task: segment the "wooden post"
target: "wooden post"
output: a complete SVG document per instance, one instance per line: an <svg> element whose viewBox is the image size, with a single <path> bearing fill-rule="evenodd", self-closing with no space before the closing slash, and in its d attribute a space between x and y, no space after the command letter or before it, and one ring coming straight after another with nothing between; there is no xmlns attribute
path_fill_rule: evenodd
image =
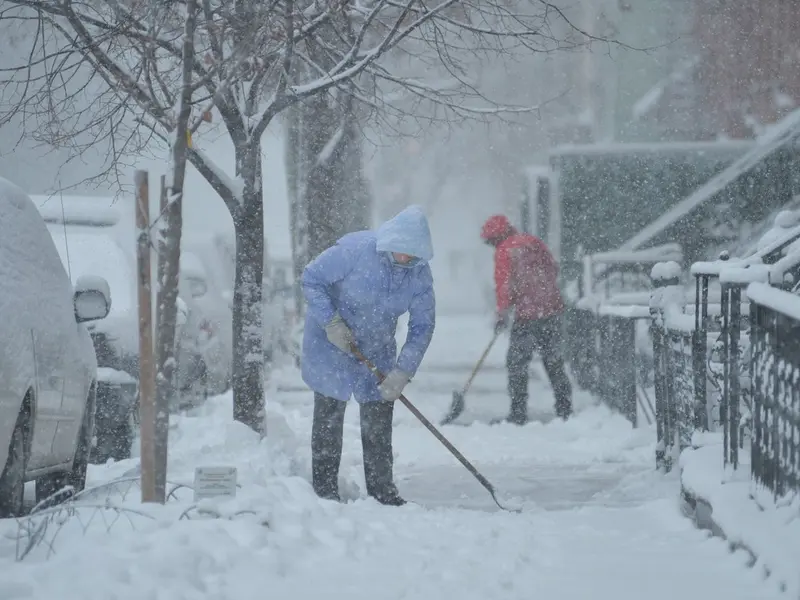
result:
<svg viewBox="0 0 800 600"><path fill-rule="evenodd" d="M139 401L141 436L141 478L142 502L159 502L156 489L156 439L155 370L153 346L151 264L149 194L148 171L137 170L134 176L136 195L137 258L138 276L139 348Z"/></svg>

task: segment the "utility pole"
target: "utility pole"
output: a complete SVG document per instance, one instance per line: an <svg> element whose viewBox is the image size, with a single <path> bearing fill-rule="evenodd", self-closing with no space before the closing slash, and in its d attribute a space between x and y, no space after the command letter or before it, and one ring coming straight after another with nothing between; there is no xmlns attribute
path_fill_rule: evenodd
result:
<svg viewBox="0 0 800 600"><path fill-rule="evenodd" d="M155 371L153 336L150 225L149 194L148 171L138 170L134 174L135 191L135 209L137 234L138 302L139 324L139 402L141 437L141 478L142 502L164 502L164 498L158 498L156 479L156 430Z"/></svg>

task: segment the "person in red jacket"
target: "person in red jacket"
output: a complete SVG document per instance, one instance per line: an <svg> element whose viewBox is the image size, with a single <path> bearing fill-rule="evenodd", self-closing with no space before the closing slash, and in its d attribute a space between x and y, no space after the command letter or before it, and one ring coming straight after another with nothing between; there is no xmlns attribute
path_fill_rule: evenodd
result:
<svg viewBox="0 0 800 600"><path fill-rule="evenodd" d="M497 308L496 334L506 330L512 322L509 346L506 361L511 408L507 421L521 425L527 423L528 369L535 351L540 353L544 367L554 392L556 415L566 420L572 412L572 391L561 353L561 316L564 311L564 303L557 283L558 265L544 242L536 236L518 232L504 215L494 215L487 220L481 229L481 238L495 249L495 280Z"/></svg>

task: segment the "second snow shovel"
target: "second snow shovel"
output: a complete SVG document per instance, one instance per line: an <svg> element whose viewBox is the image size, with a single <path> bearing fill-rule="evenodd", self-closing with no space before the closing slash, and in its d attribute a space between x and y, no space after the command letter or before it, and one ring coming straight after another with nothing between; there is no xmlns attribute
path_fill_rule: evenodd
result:
<svg viewBox="0 0 800 600"><path fill-rule="evenodd" d="M475 366L462 390L453 392L452 400L449 412L441 422L440 425L446 425L451 423L463 413L465 406L464 398L472 382L481 368L485 360L499 336L499 332L496 332L492 338Z"/></svg>

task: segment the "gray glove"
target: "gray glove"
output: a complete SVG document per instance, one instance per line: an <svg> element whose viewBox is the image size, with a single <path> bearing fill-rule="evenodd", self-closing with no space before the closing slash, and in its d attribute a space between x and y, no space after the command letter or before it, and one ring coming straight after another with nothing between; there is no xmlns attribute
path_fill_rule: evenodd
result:
<svg viewBox="0 0 800 600"><path fill-rule="evenodd" d="M325 327L326 334L329 342L344 352L351 353L351 346L354 342L354 338L352 332L344 321L340 315L336 314L334 317Z"/></svg>
<svg viewBox="0 0 800 600"><path fill-rule="evenodd" d="M495 322L494 331L495 335L498 335L503 332L506 331L511 324L512 320L512 316L511 311L507 310L501 312L497 314Z"/></svg>
<svg viewBox="0 0 800 600"><path fill-rule="evenodd" d="M400 396L403 390L410 380L410 376L406 373L396 368L390 371L378 387L382 400L391 402L397 400Z"/></svg>

